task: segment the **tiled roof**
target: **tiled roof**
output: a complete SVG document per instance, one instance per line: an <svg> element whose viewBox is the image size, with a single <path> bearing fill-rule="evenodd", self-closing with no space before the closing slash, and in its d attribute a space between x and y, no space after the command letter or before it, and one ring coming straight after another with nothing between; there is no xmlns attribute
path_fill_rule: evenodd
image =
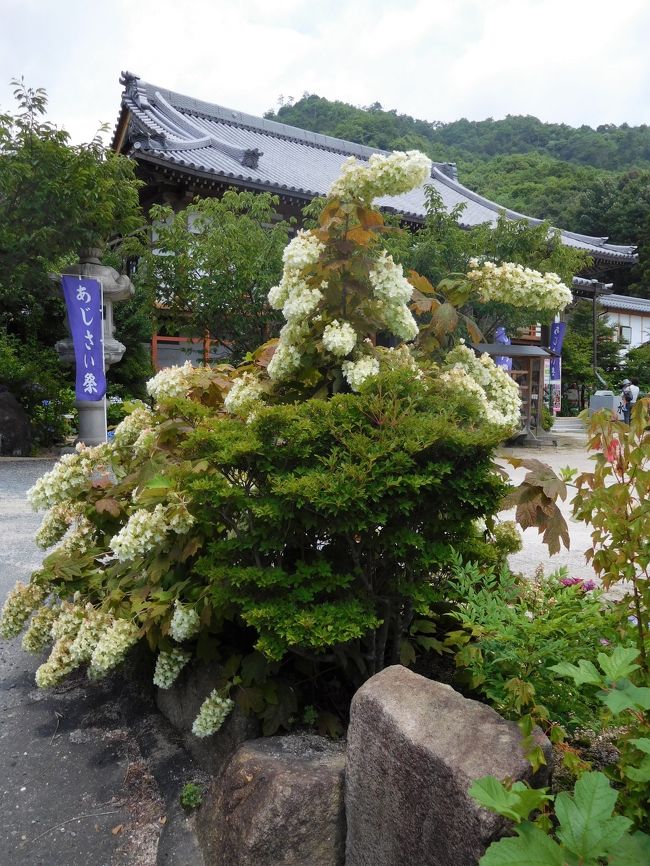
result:
<svg viewBox="0 0 650 866"><path fill-rule="evenodd" d="M650 299L626 296L617 294L608 294L600 298L599 301L602 307L608 310L620 310L645 314L650 316Z"/></svg>
<svg viewBox="0 0 650 866"><path fill-rule="evenodd" d="M120 80L125 87L121 101L129 122L125 138L116 133L113 146L139 159L221 182L245 185L307 199L326 193L339 172L343 161L351 155L366 160L374 153L385 152L351 142L308 131L194 99L150 84L124 72ZM502 207L457 183L453 166L434 162L429 183L436 189L448 211L459 204L465 206L459 221L465 226L496 222L501 213L512 219L527 219L533 226L543 222ZM595 259L615 265L635 262L634 247L608 244L607 239L560 231L565 245L584 250ZM378 204L418 223L426 216L425 186L403 195L378 199Z"/></svg>

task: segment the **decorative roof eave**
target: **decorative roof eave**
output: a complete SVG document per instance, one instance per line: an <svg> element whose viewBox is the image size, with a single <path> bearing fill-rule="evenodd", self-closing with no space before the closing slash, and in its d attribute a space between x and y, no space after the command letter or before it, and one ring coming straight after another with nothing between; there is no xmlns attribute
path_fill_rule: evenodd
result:
<svg viewBox="0 0 650 866"><path fill-rule="evenodd" d="M161 169L172 179L182 179L189 176L200 181L206 186L219 187L245 186L246 189L251 189L262 192L267 192L304 203L310 202L318 193L314 193L283 186L277 186L260 182L252 181L248 175L223 174L174 161L174 164L168 157L142 151L138 151L131 154L137 161Z"/></svg>

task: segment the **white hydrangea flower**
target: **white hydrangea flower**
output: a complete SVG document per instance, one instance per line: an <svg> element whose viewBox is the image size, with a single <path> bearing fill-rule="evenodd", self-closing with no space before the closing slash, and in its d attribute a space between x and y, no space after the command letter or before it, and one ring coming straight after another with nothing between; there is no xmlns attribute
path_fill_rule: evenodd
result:
<svg viewBox="0 0 650 866"><path fill-rule="evenodd" d="M46 509L71 499L89 487L93 476L99 474L107 474L112 472L113 447L111 443L105 443L92 447L87 447L80 443L74 453L63 455L50 472L44 474L27 492L27 498L34 511Z"/></svg>
<svg viewBox="0 0 650 866"><path fill-rule="evenodd" d="M451 382L452 377L454 387L460 387L460 376L462 376L465 389L476 396L475 389L467 387L467 376L471 379L484 395L484 400L480 401L483 414L488 421L511 431L520 427L520 399L518 386L505 370L499 368L486 353L478 358L470 348L464 345L457 345L447 356L445 360L450 369L441 375L441 380Z"/></svg>
<svg viewBox="0 0 650 866"><path fill-rule="evenodd" d="M46 589L40 585L33 582L26 585L19 581L7 596L0 615L0 637L7 639L13 638L21 632L32 612L42 604L48 594Z"/></svg>
<svg viewBox="0 0 650 866"><path fill-rule="evenodd" d="M369 275L373 289L373 293L376 298L393 304L405 304L410 301L413 291L413 286L404 275L402 266L395 263L392 257L386 251L382 251Z"/></svg>
<svg viewBox="0 0 650 866"><path fill-rule="evenodd" d="M489 260L481 263L476 259L470 259L471 269L467 275L482 302L497 301L520 307L557 312L563 310L572 300L572 293L555 272L544 273L513 263L507 262L497 265Z"/></svg>
<svg viewBox="0 0 650 866"><path fill-rule="evenodd" d="M380 305L381 314L388 330L403 340L410 341L416 337L419 331L417 324L409 308L404 304L387 304Z"/></svg>
<svg viewBox="0 0 650 866"><path fill-rule="evenodd" d="M329 195L345 200L358 199L369 205L374 198L381 196L394 196L402 194L422 185L431 175L431 160L420 151L412 150L407 152L396 151L389 155L373 154L367 163L357 161L355 157L348 158L343 165L341 172L330 188Z"/></svg>
<svg viewBox="0 0 650 866"><path fill-rule="evenodd" d="M57 548L57 551L63 551L69 554L82 554L96 542L97 535L95 525L86 517L83 514L76 519L74 526L72 526Z"/></svg>
<svg viewBox="0 0 650 866"><path fill-rule="evenodd" d="M114 447L122 449L132 447L137 441L142 434L149 431L154 423L152 411L144 405L137 408L123 419L115 428L113 442Z"/></svg>
<svg viewBox="0 0 650 866"><path fill-rule="evenodd" d="M357 334L353 327L347 322L340 322L335 319L330 324L325 327L323 334L323 343L327 351L339 357L344 357L350 353L356 345L357 339Z"/></svg>
<svg viewBox="0 0 650 866"><path fill-rule="evenodd" d="M84 615L76 635L70 647L70 654L79 664L89 662L101 637L114 622L112 616L95 609L91 604L87 604L84 610Z"/></svg>
<svg viewBox="0 0 650 866"><path fill-rule="evenodd" d="M62 638L55 643L46 662L41 665L37 670L35 676L36 683L39 688L50 688L57 685L69 674L78 667L78 662L71 656L70 651L71 640L67 638Z"/></svg>
<svg viewBox="0 0 650 866"><path fill-rule="evenodd" d="M174 648L170 651L164 651L160 652L157 658L153 680L154 685L162 689L168 689L176 680L181 671L189 661L192 654L179 648Z"/></svg>
<svg viewBox="0 0 650 866"><path fill-rule="evenodd" d="M117 619L102 633L92 653L90 661L89 676L94 679L100 678L123 661L128 651L137 641L139 637L139 629L135 624L124 619Z"/></svg>
<svg viewBox="0 0 650 866"><path fill-rule="evenodd" d="M207 737L219 730L234 707L234 702L228 698L221 697L216 688L203 703L200 708L199 712L193 723L192 732L196 737Z"/></svg>
<svg viewBox="0 0 650 866"><path fill-rule="evenodd" d="M164 542L168 528L165 518L165 512L162 504L157 504L153 512L143 509L139 509L132 513L127 522L111 540L109 546L120 561L128 561L146 553Z"/></svg>
<svg viewBox="0 0 650 866"><path fill-rule="evenodd" d="M59 609L58 614L52 625L51 636L54 641L65 639L73 641L77 634L84 618L84 609L77 605L63 602Z"/></svg>
<svg viewBox="0 0 650 866"><path fill-rule="evenodd" d="M363 383L370 377L378 375L380 368L379 361L375 358L368 356L363 356L355 361L344 361L342 365L342 371L345 378L353 391L358 391Z"/></svg>
<svg viewBox="0 0 650 866"><path fill-rule="evenodd" d="M280 381L289 378L292 373L300 366L302 356L300 352L292 345L288 343L282 343L282 336L267 368L268 375L271 379Z"/></svg>
<svg viewBox="0 0 650 866"><path fill-rule="evenodd" d="M304 268L317 262L326 246L309 230L299 230L295 236L285 248L283 252L283 262L286 268L300 271Z"/></svg>
<svg viewBox="0 0 650 866"><path fill-rule="evenodd" d="M250 373L246 373L239 378L235 380L230 390L224 400L224 409L229 412L242 418L246 419L262 405L261 396L263 393L263 387L260 381Z"/></svg>
<svg viewBox="0 0 650 866"><path fill-rule="evenodd" d="M200 620L198 615L194 609L190 607L181 605L178 601L176 601L170 625L170 633L177 642L181 643L192 638L198 633L200 626Z"/></svg>
<svg viewBox="0 0 650 866"><path fill-rule="evenodd" d="M58 614L58 608L48 605L46 605L34 613L30 621L29 626L23 637L22 644L22 648L26 651L32 653L39 653L52 642L52 626Z"/></svg>
<svg viewBox="0 0 650 866"><path fill-rule="evenodd" d="M186 361L182 366L174 366L162 369L146 383L146 391L156 402L165 398L178 397L184 397L191 387L195 369L190 361Z"/></svg>
<svg viewBox="0 0 650 866"><path fill-rule="evenodd" d="M35 543L43 549L47 549L61 540L74 522L81 514L81 504L64 501L52 506L45 514L35 536Z"/></svg>

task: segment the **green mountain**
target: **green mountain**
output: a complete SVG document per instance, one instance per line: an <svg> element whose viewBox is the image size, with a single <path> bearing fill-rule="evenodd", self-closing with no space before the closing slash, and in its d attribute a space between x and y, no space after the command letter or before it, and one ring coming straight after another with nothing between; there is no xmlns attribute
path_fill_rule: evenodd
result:
<svg viewBox="0 0 650 866"><path fill-rule="evenodd" d="M502 120L471 121L464 119L448 123L424 121L392 110L384 110L378 102L364 109L307 93L303 98L264 115L280 122L387 150L421 149L436 161L457 163L460 182L500 204L531 216L542 218L567 229L610 238L611 242L639 244L640 266L627 273L618 289L646 295L650 295L650 125L632 126L625 124L575 128L565 124L545 123L532 116L509 116Z"/></svg>

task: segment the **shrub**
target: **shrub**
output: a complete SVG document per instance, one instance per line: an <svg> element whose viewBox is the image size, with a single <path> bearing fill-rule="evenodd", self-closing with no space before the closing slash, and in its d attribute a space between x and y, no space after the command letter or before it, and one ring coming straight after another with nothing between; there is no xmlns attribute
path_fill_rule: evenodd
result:
<svg viewBox="0 0 650 866"><path fill-rule="evenodd" d="M24 640L28 649L39 647L52 617L54 648L36 678L41 685L53 685L84 662L94 678L120 663L132 645L144 637L159 654L154 679L165 689L192 656L215 663L215 688L205 699L192 729L201 737L216 732L235 704L261 717L265 734L292 725L305 705L319 708L318 728L337 732L336 716L345 717L350 691L385 665L439 647L434 605L447 596L447 578L456 559L484 559L492 537L477 528L481 520L491 526L507 486L492 460L495 447L519 422L517 385L486 355L479 359L466 345L453 346L459 306L482 288L461 274L444 285L448 299L415 273L408 279L380 242L387 227L370 202L373 196L403 192L426 179L431 163L419 153L373 156L367 166L347 162L314 231L299 233L285 250L283 280L269 292L269 302L287 318L278 341L261 346L239 367L194 368L189 364L159 372L146 386L155 408L133 407L108 444L67 455L29 491L33 507L49 509L36 539L45 548L61 541L26 587L17 587L4 608L0 629L7 636L18 633L36 609ZM560 537L545 479L536 468L526 478L527 508L543 514L547 537ZM408 301L414 296L414 309L429 313L416 345L386 350L375 344L379 330L413 341L419 330ZM491 563L518 540L505 529L494 535ZM525 301L558 280L527 274Z"/></svg>

